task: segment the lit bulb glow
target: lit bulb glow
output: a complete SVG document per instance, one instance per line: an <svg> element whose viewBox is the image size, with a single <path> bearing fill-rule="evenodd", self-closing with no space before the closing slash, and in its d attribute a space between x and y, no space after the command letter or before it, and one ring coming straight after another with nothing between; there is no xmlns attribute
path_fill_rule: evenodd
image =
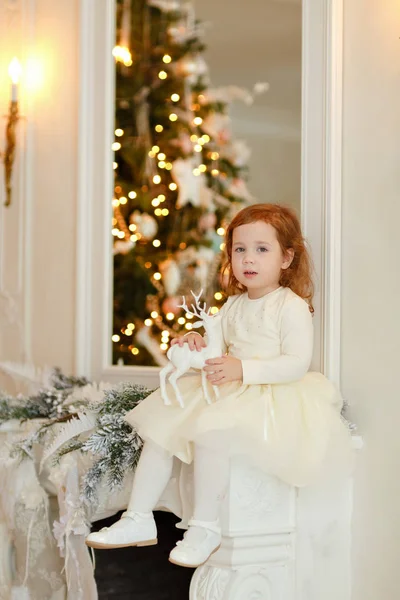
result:
<svg viewBox="0 0 400 600"><path fill-rule="evenodd" d="M132 56L128 48L127 47L119 46L115 46L113 49L112 53L116 61L117 62L121 62L126 66L131 66L132 64Z"/></svg>
<svg viewBox="0 0 400 600"><path fill-rule="evenodd" d="M19 83L20 77L22 72L22 68L20 62L15 56L10 63L9 67L8 68L8 73L10 77L13 84L16 85Z"/></svg>

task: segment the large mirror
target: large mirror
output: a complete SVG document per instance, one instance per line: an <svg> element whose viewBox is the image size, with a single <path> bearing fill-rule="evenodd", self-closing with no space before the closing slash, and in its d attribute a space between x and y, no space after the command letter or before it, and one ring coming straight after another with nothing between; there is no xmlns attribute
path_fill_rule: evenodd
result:
<svg viewBox="0 0 400 600"><path fill-rule="evenodd" d="M300 211L301 134L301 3L294 0L248 0L244 20L242 2L218 3L207 0L191 4L178 0L118 0L116 4L115 67L115 100L114 183L112 229L113 243L113 288L111 345L112 364L136 366L160 366L166 362L166 351L172 338L192 329L192 323L180 306L182 297L203 290L202 298L215 313L225 300L222 271L224 230L234 214L249 202L275 202L293 205Z"/></svg>

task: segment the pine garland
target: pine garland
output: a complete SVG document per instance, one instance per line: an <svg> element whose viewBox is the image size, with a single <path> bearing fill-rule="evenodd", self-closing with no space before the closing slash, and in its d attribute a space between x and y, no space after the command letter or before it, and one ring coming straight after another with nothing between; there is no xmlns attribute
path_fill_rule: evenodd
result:
<svg viewBox="0 0 400 600"><path fill-rule="evenodd" d="M145 386L132 383L122 383L113 388L105 390L100 401L91 401L89 391L87 400L83 389L83 397L77 401L73 392L89 384L86 378L67 377L58 369L54 369L51 379L51 387L42 389L33 395L13 397L6 395L0 395L0 424L13 419L24 421L44 420L29 436L13 445L11 454L21 460L28 459L34 460L33 446L38 443L48 449L60 435L60 430L56 426L82 414L88 413L96 416L96 424L92 431L72 436L59 446L52 457L52 466L58 465L62 457L72 452L78 451L93 456L93 464L83 476L82 481L81 502L87 515L94 510L98 501L98 490L101 482L105 481L112 492L122 485L126 473L130 470L134 470L139 459L143 442L137 433L124 419L125 414L151 393Z"/></svg>

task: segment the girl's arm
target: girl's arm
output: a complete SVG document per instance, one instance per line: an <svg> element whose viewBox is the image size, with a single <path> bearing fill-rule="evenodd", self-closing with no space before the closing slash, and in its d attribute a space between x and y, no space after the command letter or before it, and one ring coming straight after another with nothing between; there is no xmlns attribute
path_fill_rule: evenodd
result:
<svg viewBox="0 0 400 600"><path fill-rule="evenodd" d="M281 328L281 354L275 358L267 359L256 359L242 360L243 378L243 384L271 384L288 383L302 379L309 369L312 357L313 347L313 327L312 318L307 303L299 298L293 298L283 309Z"/></svg>

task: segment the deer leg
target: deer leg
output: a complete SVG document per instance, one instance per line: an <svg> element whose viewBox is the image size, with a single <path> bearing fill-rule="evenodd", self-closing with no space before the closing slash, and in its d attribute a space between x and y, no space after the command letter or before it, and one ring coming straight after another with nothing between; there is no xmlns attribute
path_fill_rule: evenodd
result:
<svg viewBox="0 0 400 600"><path fill-rule="evenodd" d="M183 374L187 371L187 369L181 370L177 368L173 374L170 377L169 381L173 388L175 392L177 400L182 409L183 407L184 409L184 404L183 399L179 390L177 383L177 379Z"/></svg>
<svg viewBox="0 0 400 600"><path fill-rule="evenodd" d="M210 404L212 403L210 396L208 392L207 380L206 376L206 372L202 369L201 371L202 385L203 393L207 403Z"/></svg>
<svg viewBox="0 0 400 600"><path fill-rule="evenodd" d="M160 385L161 395L164 401L165 406L166 405L171 405L171 402L167 394L166 387L166 378L168 374L169 373L174 370L174 366L172 363L168 363L163 369L162 368L159 375L160 377Z"/></svg>

